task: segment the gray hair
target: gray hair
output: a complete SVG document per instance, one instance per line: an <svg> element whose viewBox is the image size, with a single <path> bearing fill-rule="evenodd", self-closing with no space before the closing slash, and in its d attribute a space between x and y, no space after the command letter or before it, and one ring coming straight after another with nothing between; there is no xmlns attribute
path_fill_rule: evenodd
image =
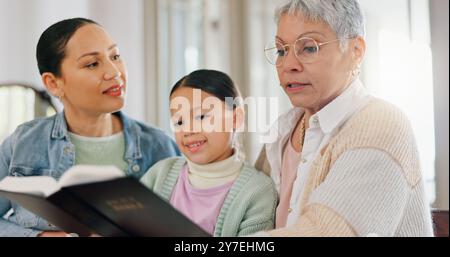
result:
<svg viewBox="0 0 450 257"><path fill-rule="evenodd" d="M291 15L297 13L301 13L307 20L315 22L323 22L329 25L336 34L338 39L346 39L360 36L364 38L365 36L365 22L363 14L359 4L357 0L290 0L288 3L277 9L275 17L278 24L282 16L286 14ZM344 45L340 44L342 48Z"/></svg>

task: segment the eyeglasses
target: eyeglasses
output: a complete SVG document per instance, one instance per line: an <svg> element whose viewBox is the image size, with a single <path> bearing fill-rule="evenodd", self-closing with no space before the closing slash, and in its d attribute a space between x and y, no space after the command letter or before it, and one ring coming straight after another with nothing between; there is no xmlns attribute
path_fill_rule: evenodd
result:
<svg viewBox="0 0 450 257"><path fill-rule="evenodd" d="M284 45L278 42L274 42L268 45L265 49L265 54L267 59L269 63L278 67L282 66L285 59L291 47L293 47L296 58L301 62L305 64L313 63L317 60L319 55L320 47L334 42L340 41L342 39L337 39L326 42L320 43L311 38L303 37L298 39L292 44L286 44Z"/></svg>

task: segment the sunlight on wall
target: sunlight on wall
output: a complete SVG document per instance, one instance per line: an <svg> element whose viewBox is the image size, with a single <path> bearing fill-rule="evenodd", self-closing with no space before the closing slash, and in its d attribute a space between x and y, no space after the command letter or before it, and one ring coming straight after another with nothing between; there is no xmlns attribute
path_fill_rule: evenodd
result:
<svg viewBox="0 0 450 257"><path fill-rule="evenodd" d="M425 179L429 200L434 203L435 197L435 142L434 111L432 65L432 58L430 46L421 42L413 41L386 30L382 30L379 35L379 55L380 86L372 90L375 95L388 101L399 107L407 115L411 122L415 134L420 155L421 166Z"/></svg>

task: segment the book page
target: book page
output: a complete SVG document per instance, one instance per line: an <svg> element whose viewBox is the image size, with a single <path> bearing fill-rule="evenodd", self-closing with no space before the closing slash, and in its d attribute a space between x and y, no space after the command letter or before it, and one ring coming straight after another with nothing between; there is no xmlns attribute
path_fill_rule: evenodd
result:
<svg viewBox="0 0 450 257"><path fill-rule="evenodd" d="M63 174L58 183L53 177L45 176L15 177L7 177L0 181L0 190L4 191L29 194L46 197L58 191L63 187L99 182L125 177L125 173L114 166L85 166L81 165L72 167Z"/></svg>
<svg viewBox="0 0 450 257"><path fill-rule="evenodd" d="M91 166L79 165L71 168L63 174L59 181L59 185L61 188L71 186L85 184L106 181L115 179L125 177L125 173L114 166Z"/></svg>
<svg viewBox="0 0 450 257"><path fill-rule="evenodd" d="M0 191L4 191L34 195L39 196L46 197L58 191L60 188L57 182L54 178L46 176L32 176L30 177L7 177L0 181Z"/></svg>

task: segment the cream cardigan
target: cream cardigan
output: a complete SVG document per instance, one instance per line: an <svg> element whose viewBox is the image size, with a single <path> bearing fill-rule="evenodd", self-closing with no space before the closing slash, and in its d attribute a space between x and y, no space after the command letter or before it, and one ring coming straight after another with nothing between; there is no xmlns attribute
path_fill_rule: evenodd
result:
<svg viewBox="0 0 450 257"><path fill-rule="evenodd" d="M352 115L338 132L320 152L312 165L300 197L300 214L295 225L276 230L265 232L266 235L275 236L419 236L433 236L433 232L429 204L426 198L415 139L407 117L391 104L374 98L359 111ZM257 169L270 173L270 158L277 158L266 155L265 147L256 164Z"/></svg>

